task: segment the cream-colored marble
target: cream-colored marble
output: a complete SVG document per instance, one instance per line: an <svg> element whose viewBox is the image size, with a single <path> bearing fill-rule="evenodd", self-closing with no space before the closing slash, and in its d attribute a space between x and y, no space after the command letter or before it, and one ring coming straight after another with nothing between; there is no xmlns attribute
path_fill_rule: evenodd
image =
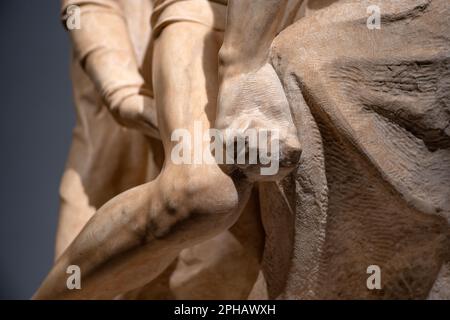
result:
<svg viewBox="0 0 450 320"><path fill-rule="evenodd" d="M449 227L448 112L448 60L449 44L445 37L450 28L444 17L450 10L443 0L376 1L383 9L382 30L369 30L366 26L368 1L331 0L303 1L270 0L252 1L237 0L221 1L190 0L142 1L77 0L64 2L82 7L82 29L69 31L74 46L73 79L79 117L67 168L61 186L62 203L57 243L57 261L33 298L39 299L184 298L420 298L448 296ZM280 132L280 170L276 176L261 176L260 165L176 164L170 156L177 143L170 140L173 131L182 128L194 133L195 122L206 128L253 130L271 129ZM378 263L383 271L383 291L369 291L365 285L367 266ZM82 290L67 290L65 269L74 263L82 269ZM197 145L183 152L196 154ZM203 151L210 145L207 140L201 146Z"/></svg>

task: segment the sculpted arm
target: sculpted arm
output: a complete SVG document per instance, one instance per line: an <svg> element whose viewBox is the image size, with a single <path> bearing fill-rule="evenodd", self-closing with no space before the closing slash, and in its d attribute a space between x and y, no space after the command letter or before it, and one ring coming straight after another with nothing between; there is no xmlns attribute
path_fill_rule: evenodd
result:
<svg viewBox="0 0 450 320"><path fill-rule="evenodd" d="M95 85L103 100L117 121L123 125L140 130L149 135L155 137L159 135L156 124L156 112L154 108L150 90L146 88L144 80L139 71L139 67L129 35L125 19L119 3L112 0L96 0L92 1L80 0L64 0L62 6L64 19L70 19L71 10L70 6L75 5L80 9L80 28L69 30L75 55L80 62L83 68Z"/></svg>

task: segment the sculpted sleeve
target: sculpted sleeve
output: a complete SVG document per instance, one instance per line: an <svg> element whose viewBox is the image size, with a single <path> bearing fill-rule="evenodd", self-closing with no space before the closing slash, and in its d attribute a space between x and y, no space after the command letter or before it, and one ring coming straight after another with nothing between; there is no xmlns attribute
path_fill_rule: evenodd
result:
<svg viewBox="0 0 450 320"><path fill-rule="evenodd" d="M139 71L139 64L131 42L123 9L120 1L108 0L62 0L62 19L65 25L67 20L70 16L70 6L76 5L79 9L80 29L69 30L76 58L80 61L82 67L91 79L107 106L112 110L119 107L120 103L126 98L138 94L152 97L151 90L145 86L144 80Z"/></svg>

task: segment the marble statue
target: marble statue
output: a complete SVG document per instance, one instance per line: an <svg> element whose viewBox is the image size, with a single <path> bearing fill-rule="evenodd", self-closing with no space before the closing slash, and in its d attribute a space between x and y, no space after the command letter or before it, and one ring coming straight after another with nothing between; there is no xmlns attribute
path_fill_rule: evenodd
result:
<svg viewBox="0 0 450 320"><path fill-rule="evenodd" d="M61 205L54 266L33 298L43 299L450 299L450 6L447 0L303 0L63 0L62 12L65 18L69 5L80 7L81 28L69 31L73 46L72 73L77 121L67 165L61 183ZM174 131L193 134L199 125L210 132L226 132L221 141L227 161L197 161L181 164L173 158L180 145L174 138ZM207 137L199 142L182 144L181 157L198 158L199 151L210 160L222 155ZM81 289L67 288L67 266L76 265L81 271ZM381 275L381 287L369 288L367 271L375 266ZM369 8L379 8L378 26L371 28ZM229 153L228 148L236 144L232 132L250 139ZM263 174L268 159L278 162L276 173ZM242 162L240 157L253 155L258 155L255 162ZM268 145L260 144L269 131Z"/></svg>

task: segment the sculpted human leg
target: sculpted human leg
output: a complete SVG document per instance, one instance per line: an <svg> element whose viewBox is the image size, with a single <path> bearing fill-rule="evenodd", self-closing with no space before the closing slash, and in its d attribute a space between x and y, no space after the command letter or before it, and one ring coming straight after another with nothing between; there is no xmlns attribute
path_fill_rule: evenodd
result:
<svg viewBox="0 0 450 320"><path fill-rule="evenodd" d="M107 108L95 107L84 108L89 101L99 103L99 98L93 97L88 100L81 98L95 95L94 85L105 95L113 92L124 83L132 84L123 87L135 88L135 83L140 83L144 87L138 75L136 65L111 64L114 58L132 56L134 51L129 45L130 41L124 32L127 28L117 16L124 15L134 21L145 19L145 14L134 12L127 2L120 2L118 6L111 1L104 2L77 0L75 4L82 8L84 29L71 34L77 57L85 62L74 60L74 84L80 98L78 111L83 113L81 127L77 131L68 165L62 181L61 190L62 200L56 247L56 257L60 256L99 207L119 191L145 181L145 170L125 171L114 166L121 163L122 156L128 157L144 169L146 160L136 158L136 148L128 148L140 141L142 154L147 149L142 137L136 132L120 129L106 112ZM178 279L183 278L186 285L177 280L173 290L176 296L180 296L179 292L189 299L187 284L199 297L212 298L244 298L252 281L247 281L244 270L255 270L258 266L259 249L257 243L261 243L263 237L262 230L248 223L250 217L254 225L258 225L258 212L250 212L245 214L230 231L226 231L217 237L182 252L183 258L197 261L194 268L202 273L209 273L218 278L228 277L227 283L243 289L231 290L214 290L207 294L204 286L217 287L217 283L213 284L214 277L208 277L207 281L186 272L192 265L178 264L175 271ZM144 296L159 297L170 294L168 288L159 289L165 280L157 278L141 290ZM120 123L129 124L122 119L129 114L121 112L129 110L123 104L118 108L114 107L115 96L104 96L103 100ZM133 44L142 47L139 42L146 39L146 30L128 30L134 40ZM96 22L100 20L112 29L120 31L113 33L107 32ZM214 252L212 257L210 248L214 247L219 239L223 250ZM252 234L244 238L237 235L243 230L251 230ZM121 77L113 77L118 81L108 82L111 74L120 73ZM121 144L122 137L135 137L126 143ZM247 204L246 212L253 210L255 205ZM100 112L102 116L89 115L89 111ZM112 135L115 139L104 139L105 134ZM66 0L63 4L63 13L69 4ZM123 97L126 93L121 88L118 92ZM100 50L85 51L92 46ZM118 159L109 165L109 159ZM114 145L110 149L110 140ZM123 163L127 169L129 164ZM213 260L208 261L207 255ZM131 295L120 296L127 298ZM136 23L130 25L136 27ZM250 238L254 245L250 244Z"/></svg>
<svg viewBox="0 0 450 320"><path fill-rule="evenodd" d="M155 88L161 134L166 154L166 163L159 177L152 182L126 191L105 204L94 216L58 261L36 294L34 298L110 298L147 283L158 275L176 256L182 249L187 248L218 234L229 227L236 221L239 211L246 201L251 184L236 178L237 184L214 164L204 165L176 165L171 162L170 155L173 144L170 140L170 132L178 127L192 130L193 120L201 120L205 127L209 126L208 114L214 114L216 86L213 76L207 81L205 75L218 69L216 59L207 57L217 54L221 39L221 34L211 34L210 28L192 23L179 23L167 27L155 43ZM70 291L66 287L66 267L72 264L78 265L82 272L83 289ZM219 37L217 42L204 41L207 36ZM215 185L220 185L220 194L215 191ZM181 76L174 71L182 69ZM180 57L179 52L187 53ZM191 50L184 49L191 46Z"/></svg>
<svg viewBox="0 0 450 320"><path fill-rule="evenodd" d="M264 243L264 232L260 219L258 192L254 190L238 221L228 230L209 240L182 251L179 256L176 267L170 279L170 287L176 299L228 299L232 300L239 299L247 299L256 281L260 268Z"/></svg>
<svg viewBox="0 0 450 320"><path fill-rule="evenodd" d="M64 14L71 5L77 5L81 9L82 29L67 30L71 37L73 50L71 72L77 121L65 170L61 182L59 220L56 238L55 259L59 257L76 237L95 212L106 202L121 192L155 178L161 169L162 161L162 145L155 139L146 139L143 134L159 136L156 130L156 114L153 103L142 105L141 100L150 101L150 98L143 98L148 91L138 67L142 63L150 33L149 19L151 14L151 4L145 0L139 0L132 3L127 1L95 0L64 0L61 6ZM127 130L116 122L141 130ZM148 126L144 123L154 118L154 123ZM161 288L160 291L168 292L168 288ZM66 25L66 14L62 21Z"/></svg>
<svg viewBox="0 0 450 320"><path fill-rule="evenodd" d="M264 243L264 232L260 219L258 192L254 190L247 204L237 222L230 228L211 239L189 248L182 250L175 263L153 281L142 288L137 289L122 296L125 299L197 299L201 300L220 299L247 299L251 290L254 286L259 273Z"/></svg>
<svg viewBox="0 0 450 320"><path fill-rule="evenodd" d="M237 165L251 180L278 180L287 174L297 165L301 151L296 129L292 119L288 103L281 84L273 68L268 61L270 46L282 23L287 9L287 1L272 0L255 2L249 1L230 0L228 4L227 23L224 41L219 54L219 61L220 89L218 99L218 111L216 119L216 127L223 130L240 131L244 134L252 130L260 132L267 130L273 139L268 146L261 145L261 140L257 146L248 145L248 154L252 149L256 149L260 152L266 149L271 149L276 140L279 144L279 150L271 150L272 156L276 153L275 161L278 161L279 168L277 172L266 175L261 171L261 163ZM248 28L249 25L258 27ZM245 25L241 22L246 19Z"/></svg>
<svg viewBox="0 0 450 320"><path fill-rule="evenodd" d="M104 116L95 118L87 114L84 119L89 119L89 124L79 123L76 129L76 133L60 188L61 202L59 222L56 243L55 258L59 257L69 245L100 206L115 195L115 190L124 190L145 181L148 147L144 137L134 131L125 131L116 124L104 107L99 111ZM142 288L120 296L121 299L165 299L169 298L200 299L245 299L254 282L259 269L259 264L264 236L259 219L259 209L257 205L258 197L252 197L244 210L242 215L233 227L210 240L182 251L179 256L179 262ZM102 130L107 130L108 138L113 135L116 139L102 139ZM78 112L87 112L91 109L82 107ZM93 136L84 136L87 132L98 133ZM112 163L108 161L113 158L118 159ZM124 168L135 168L125 172ZM103 170L97 170L102 163ZM152 164L155 170L157 170L157 164ZM95 111L95 106L89 106ZM151 148L154 152L160 150Z"/></svg>

